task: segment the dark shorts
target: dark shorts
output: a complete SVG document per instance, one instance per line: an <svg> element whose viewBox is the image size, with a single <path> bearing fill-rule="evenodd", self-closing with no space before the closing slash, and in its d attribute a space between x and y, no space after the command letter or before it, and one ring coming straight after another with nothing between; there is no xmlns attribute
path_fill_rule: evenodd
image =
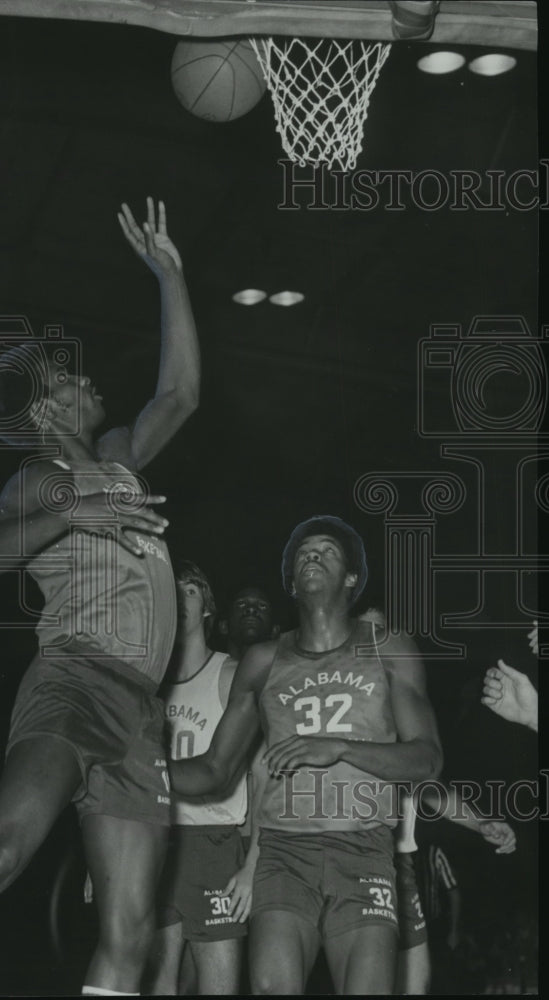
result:
<svg viewBox="0 0 549 1000"><path fill-rule="evenodd" d="M170 790L163 734L164 724L163 702L154 696L152 685L125 664L114 666L111 658L108 666L95 659L74 658L57 661L36 657L23 678L13 710L7 753L18 743L28 739L47 736L67 743L79 763L82 781L73 798L80 818L92 813L164 825L170 825Z"/></svg>
<svg viewBox="0 0 549 1000"><path fill-rule="evenodd" d="M426 922L423 912L418 890L417 880L415 867L417 851L407 853L395 853L395 862L400 938L399 946L401 950L408 950L426 942L427 936Z"/></svg>
<svg viewBox="0 0 549 1000"><path fill-rule="evenodd" d="M389 828L381 825L356 832L342 833L291 834L263 828L260 834L260 852L255 874L251 918L264 911L285 910L295 913L317 928L322 939L328 939L356 928L377 925L392 926L398 933L392 834Z"/></svg>
<svg viewBox="0 0 549 1000"><path fill-rule="evenodd" d="M187 826L177 825L172 828L167 856L158 897L158 927L165 927L181 922L184 939L192 941L216 941L242 937L247 934L247 924L233 921L229 914L230 897L222 894L230 879L243 864L244 852L239 831L235 826Z"/></svg>

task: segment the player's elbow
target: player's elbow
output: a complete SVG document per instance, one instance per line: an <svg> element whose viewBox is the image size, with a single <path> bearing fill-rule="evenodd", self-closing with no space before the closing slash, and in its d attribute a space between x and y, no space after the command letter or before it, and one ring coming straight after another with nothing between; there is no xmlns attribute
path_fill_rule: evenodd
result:
<svg viewBox="0 0 549 1000"><path fill-rule="evenodd" d="M200 399L200 393L199 382L197 381L191 384L178 388L174 393L172 400L174 412L174 419L179 426L185 423L198 408Z"/></svg>

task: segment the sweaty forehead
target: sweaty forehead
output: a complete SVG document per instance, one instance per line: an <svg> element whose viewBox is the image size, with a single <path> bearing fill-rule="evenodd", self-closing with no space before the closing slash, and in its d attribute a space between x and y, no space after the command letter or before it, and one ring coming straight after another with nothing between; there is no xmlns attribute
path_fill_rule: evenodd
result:
<svg viewBox="0 0 549 1000"><path fill-rule="evenodd" d="M233 600L233 605L245 598L263 601L265 603L270 606L270 601L266 594L261 589L252 587L248 587L241 590L236 594Z"/></svg>
<svg viewBox="0 0 549 1000"><path fill-rule="evenodd" d="M298 552L302 549L310 546L311 547L325 543L329 543L335 545L340 551L344 551L339 541L333 536L321 534L323 535L310 535L305 537L295 551Z"/></svg>

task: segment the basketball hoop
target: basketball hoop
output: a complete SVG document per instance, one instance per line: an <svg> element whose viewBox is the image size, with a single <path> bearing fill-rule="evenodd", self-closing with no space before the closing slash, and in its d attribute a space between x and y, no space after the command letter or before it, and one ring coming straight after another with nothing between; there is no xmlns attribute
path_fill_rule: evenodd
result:
<svg viewBox="0 0 549 1000"><path fill-rule="evenodd" d="M346 171L354 169L363 144L363 133L371 94L376 84L380 71L390 52L391 43L368 43L362 40L318 39L310 40L288 36L277 38L250 38L273 100L277 130L280 134L283 148L290 159L302 166L323 164Z"/></svg>

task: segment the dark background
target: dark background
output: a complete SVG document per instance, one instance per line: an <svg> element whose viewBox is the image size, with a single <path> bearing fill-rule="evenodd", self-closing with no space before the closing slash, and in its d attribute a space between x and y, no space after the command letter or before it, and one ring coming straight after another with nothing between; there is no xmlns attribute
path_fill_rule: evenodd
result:
<svg viewBox="0 0 549 1000"><path fill-rule="evenodd" d="M353 501L353 485L365 472L435 470L460 474L474 499L475 480L466 466L440 458L440 439L422 440L416 426L418 342L435 322L468 326L476 315L522 315L532 331L538 330L538 221L537 212L422 211L408 202L403 212L310 210L283 211L282 155L268 97L240 121L217 126L184 112L170 86L170 62L176 38L126 26L0 18L0 308L3 315L26 315L37 335L48 322L83 344L84 368L102 393L111 424L128 422L153 391L158 352L158 295L155 280L126 246L115 213L124 199L142 220L146 194L166 200L170 233L181 251L202 345L204 374L201 407L148 472L152 490L167 493L172 556L194 559L206 570L221 605L236 586L250 580L267 586L284 628L293 622L279 583L280 552L294 523L313 513L335 513L352 522L366 539L371 582L363 605L384 602L384 518L362 513ZM516 70L502 77L481 78L464 69L445 78L419 73L415 61L429 46L395 45L374 92L359 167L366 169L512 170L537 168L536 54L518 51ZM535 578L525 578L523 629L446 632L445 638L468 643L466 660L428 661L429 684L444 742L447 779L512 781L535 776L534 737L488 713L479 703L482 675L498 656L531 673L526 635L537 606ZM59 964L52 952L48 924L54 876L76 839L74 821L66 816L20 882L6 894L0 912L6 927L8 966L0 991L19 994L75 988L82 960L68 942L82 933L84 955L93 917L81 915L78 855L62 892L61 945L73 956ZM435 833L448 847L462 883L470 924L485 927L500 914L534 913L537 875L534 824L517 824L518 851L500 858L479 839L439 822ZM1 579L2 620L22 627L4 628L0 680L3 729L23 668L32 656L34 636L18 609L17 579L10 573ZM471 552L476 545L475 502L453 518L439 518L438 552ZM437 610L465 611L476 605L476 583L471 573L441 579ZM288 310L264 302L248 309L232 302L232 293L246 287L302 290L306 301ZM498 374L489 383L490 406L510 408L524 388L509 374ZM505 471L490 530L505 543L504 525L514 483ZM16 469L21 454L2 451L0 457L4 480ZM447 404L447 389L431 389L433 409ZM499 613L512 615L502 585ZM480 50L462 50L468 59Z"/></svg>

